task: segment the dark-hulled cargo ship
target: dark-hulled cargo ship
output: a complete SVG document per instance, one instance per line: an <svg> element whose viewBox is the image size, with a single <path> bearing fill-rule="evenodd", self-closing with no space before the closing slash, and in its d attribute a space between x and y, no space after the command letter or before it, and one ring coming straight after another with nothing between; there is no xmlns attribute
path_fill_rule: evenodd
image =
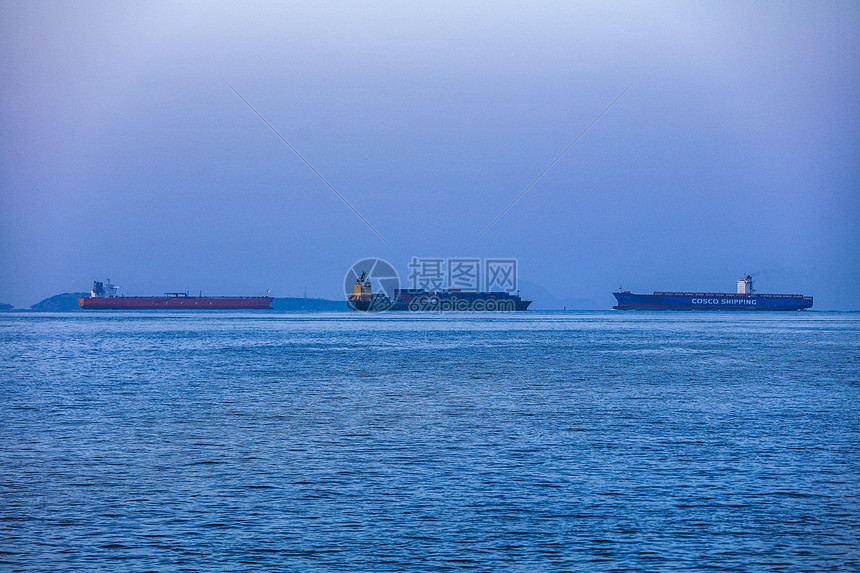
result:
<svg viewBox="0 0 860 573"><path fill-rule="evenodd" d="M129 310L160 310L167 309L190 310L238 310L271 309L272 297L212 296L195 296L185 292L176 292L166 293L162 296L117 296L118 287L110 283L110 278L103 283L99 281L94 281L90 297L80 297L77 302L82 309Z"/></svg>
<svg viewBox="0 0 860 573"><path fill-rule="evenodd" d="M752 275L747 275L737 281L737 293L695 292L655 292L651 294L636 294L629 291L621 291L613 293L618 303L613 309L620 310L727 310L750 311L792 311L813 307L813 297L800 294L761 294L754 292Z"/></svg>
<svg viewBox="0 0 860 573"><path fill-rule="evenodd" d="M348 297L348 304L351 309L363 311L382 311L386 310L405 311L526 311L532 301L522 299L519 295L506 292L474 292L451 289L436 291L428 291L424 289L394 289L391 297L381 293L372 293L370 281L363 272L355 282L353 294Z"/></svg>

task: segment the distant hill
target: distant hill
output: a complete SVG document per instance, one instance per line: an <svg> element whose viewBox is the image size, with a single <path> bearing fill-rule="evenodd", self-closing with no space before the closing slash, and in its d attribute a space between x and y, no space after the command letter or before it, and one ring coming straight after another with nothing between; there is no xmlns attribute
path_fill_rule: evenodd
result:
<svg viewBox="0 0 860 573"><path fill-rule="evenodd" d="M271 305L274 310L283 311L316 311L321 312L344 311L349 311L345 300L339 301L323 299L286 297L284 298L274 298Z"/></svg>
<svg viewBox="0 0 860 573"><path fill-rule="evenodd" d="M50 311L54 312L61 311L80 311L78 300L79 297L86 297L90 294L80 292L76 293L65 293L53 296L30 306L31 309L39 311Z"/></svg>
<svg viewBox="0 0 860 573"><path fill-rule="evenodd" d="M10 304L0 304L0 311L6 311L14 309L14 306Z"/></svg>

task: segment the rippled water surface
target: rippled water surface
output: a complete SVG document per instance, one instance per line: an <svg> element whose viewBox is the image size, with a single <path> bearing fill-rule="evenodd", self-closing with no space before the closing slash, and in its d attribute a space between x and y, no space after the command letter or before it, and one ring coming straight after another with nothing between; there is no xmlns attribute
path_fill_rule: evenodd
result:
<svg viewBox="0 0 860 573"><path fill-rule="evenodd" d="M810 312L779 314L611 313L425 314L108 313L0 314L0 570L212 570L379 571L514 570L860 570L860 315Z"/></svg>

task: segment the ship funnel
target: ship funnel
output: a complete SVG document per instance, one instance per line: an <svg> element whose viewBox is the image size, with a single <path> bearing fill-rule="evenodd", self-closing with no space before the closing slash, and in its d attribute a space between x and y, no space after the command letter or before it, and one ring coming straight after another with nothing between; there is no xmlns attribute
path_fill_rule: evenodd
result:
<svg viewBox="0 0 860 573"><path fill-rule="evenodd" d="M753 279L751 275L747 275L737 280L737 294L752 294L755 292L753 286Z"/></svg>

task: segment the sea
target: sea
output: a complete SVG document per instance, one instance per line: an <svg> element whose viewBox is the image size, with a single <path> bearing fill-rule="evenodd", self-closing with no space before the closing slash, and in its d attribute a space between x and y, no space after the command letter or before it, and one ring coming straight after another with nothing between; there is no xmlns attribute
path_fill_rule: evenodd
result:
<svg viewBox="0 0 860 573"><path fill-rule="evenodd" d="M462 313L101 312L0 313L0 571L859 571L860 560L860 314L803 311L794 313L580 312Z"/></svg>

